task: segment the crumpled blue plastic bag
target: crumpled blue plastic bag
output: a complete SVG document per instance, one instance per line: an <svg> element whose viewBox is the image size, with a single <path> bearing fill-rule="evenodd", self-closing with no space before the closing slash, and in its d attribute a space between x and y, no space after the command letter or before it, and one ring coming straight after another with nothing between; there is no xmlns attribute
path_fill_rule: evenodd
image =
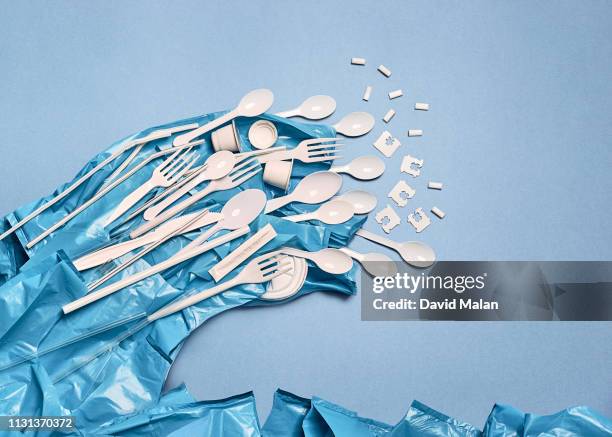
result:
<svg viewBox="0 0 612 437"><path fill-rule="evenodd" d="M96 435L115 435L125 437L152 436L192 437L197 436L233 436L256 437L261 436L254 395L250 392L221 400L171 404L163 400L155 407L128 417L120 418L114 423L95 430Z"/></svg>
<svg viewBox="0 0 612 437"><path fill-rule="evenodd" d="M45 310L45 300L28 300L18 291L34 277L42 277L54 262L70 277L63 280L66 294L54 293L54 283L34 283L27 295L55 296L53 311L45 311L46 320L25 336L11 337L10 332L1 338L0 364L13 366L0 372L0 381L10 381L11 402L0 408L20 413L42 411L52 398L57 408L76 416L84 430L108 422L119 415L131 414L156 404L168 371L186 337L209 318L223 311L255 301L259 304L269 303L256 298L266 290L262 285L243 285L137 330L140 325L138 319L182 295L210 287L214 283L206 271L246 238L230 243L151 277L67 316L61 317L61 305L86 294L84 284L97 277L118 263L114 262L85 272L77 272L69 261L88 251L124 239L122 225L110 232L101 226L102 218L110 213L121 198L147 179L160 160L150 163L70 222L33 248L25 249L26 243L97 191L106 178L123 160L119 159L99 172L85 184L2 242L0 261L0 280L11 280L11 286L2 288L3 298L18 305L5 310L8 321L21 319L10 312L26 314L38 314ZM353 224L332 229L322 225L293 223L273 216L262 215L251 228L251 235L268 222L273 224L280 236L257 253L288 245L308 250L318 250L331 244L332 238L349 240L355 229L354 223L364 218L353 219ZM328 275L311 265L305 287L293 298L315 291L334 291L346 294L355 293L355 269L330 283ZM279 120L277 126L287 147L295 147L302 139L335 135L331 127ZM193 232L165 243L113 279L118 280L165 259L192 240L198 234ZM5 229L53 196L49 196L10 213L1 225ZM191 209L209 206L218 208L238 190L214 193ZM152 153L170 147L172 138L155 141L146 146L134 165ZM264 185L259 174L239 188L261 188L271 196L284 194ZM119 146L120 141L90 161L75 179L84 174ZM211 114L162 126L166 128L195 121L203 123L219 114ZM243 141L249 126L254 120L237 119ZM202 161L212 153L207 135L205 145L201 146ZM296 162L294 178L307 167ZM158 128L152 128L127 138L141 137ZM20 359L29 355L40 357L21 363ZM322 163L315 165L324 170L329 164ZM57 189L55 195L71 184L67 184ZM297 205L295 212L307 211ZM36 392L30 389L35 386L41 387Z"/></svg>
<svg viewBox="0 0 612 437"><path fill-rule="evenodd" d="M526 414L511 406L496 404L488 417L483 435L487 437L553 437L579 436L600 437L607 437L612 435L612 420L585 406L572 407L551 415L544 415Z"/></svg>
<svg viewBox="0 0 612 437"><path fill-rule="evenodd" d="M389 437L479 437L482 435L481 431L471 425L460 422L433 409L420 402L415 400L412 403L408 412L403 420L395 426Z"/></svg>
<svg viewBox="0 0 612 437"><path fill-rule="evenodd" d="M262 428L262 435L265 437L304 437L303 426L304 419L311 408L311 403L310 399L303 398L292 393L279 389L277 389L274 395L272 408Z"/></svg>

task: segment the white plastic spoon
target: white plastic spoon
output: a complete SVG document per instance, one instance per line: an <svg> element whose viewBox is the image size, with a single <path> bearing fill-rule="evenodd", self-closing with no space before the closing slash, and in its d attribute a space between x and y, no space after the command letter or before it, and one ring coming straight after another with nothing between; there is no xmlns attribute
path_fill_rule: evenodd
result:
<svg viewBox="0 0 612 437"><path fill-rule="evenodd" d="M247 189L237 194L226 202L221 211L222 218L214 225L195 239L181 250L181 252L190 250L196 247L221 230L234 230L248 225L256 219L261 213L265 207L267 198L263 191L256 189Z"/></svg>
<svg viewBox="0 0 612 437"><path fill-rule="evenodd" d="M435 253L431 247L423 243L414 241L402 242L397 242L362 229L361 229L356 232L356 234L366 239L394 250L400 255L405 262L415 267L424 268L431 266L435 261L436 258Z"/></svg>
<svg viewBox="0 0 612 437"><path fill-rule="evenodd" d="M326 171L312 173L304 177L290 194L269 200L267 203L265 211L267 213L274 211L292 202L299 202L309 204L317 204L325 201L329 199L338 192L342 184L342 177L336 173Z"/></svg>
<svg viewBox="0 0 612 437"><path fill-rule="evenodd" d="M206 160L205 164L206 168L198 175L173 192L162 200L146 209L143 215L144 219L148 221L152 220L160 214L164 210L197 186L206 181L219 179L229 174L236 164L236 157L231 151L220 151L213 154Z"/></svg>
<svg viewBox="0 0 612 437"><path fill-rule="evenodd" d="M333 126L337 133L349 137L356 137L364 135L371 131L375 123L374 117L370 114L365 112L354 112L347 115L334 125Z"/></svg>
<svg viewBox="0 0 612 437"><path fill-rule="evenodd" d="M323 119L333 114L336 108L336 102L332 97L325 95L316 95L308 98L299 106L293 109L278 113L275 115L287 118L296 117L301 117L306 119L315 120Z"/></svg>
<svg viewBox="0 0 612 437"><path fill-rule="evenodd" d="M328 170L337 173L345 173L359 180L372 180L381 176L385 170L385 165L381 158L374 156L362 156L356 158L346 165L333 166Z"/></svg>
<svg viewBox="0 0 612 437"><path fill-rule="evenodd" d="M173 142L174 147L186 144L190 142L194 139L240 116L248 117L252 117L260 115L268 110L272 105L274 98L272 91L265 89L257 89L250 92L243 97L236 108L196 129L176 137Z"/></svg>
<svg viewBox="0 0 612 437"><path fill-rule="evenodd" d="M340 200L331 200L323 204L316 210L311 212L283 217L286 219L293 222L298 222L310 220L318 220L327 224L337 224L344 223L351 219L354 215L354 211L353 207L350 203Z"/></svg>
<svg viewBox="0 0 612 437"><path fill-rule="evenodd" d="M397 267L394 261L385 254L373 252L362 254L345 247L338 250L340 250L359 262L364 270L374 277L387 277L394 276L397 272Z"/></svg>
<svg viewBox="0 0 612 437"><path fill-rule="evenodd" d="M362 190L354 190L342 194L333 198L345 201L349 203L353 206L355 214L361 215L362 214L367 214L373 210L374 210L377 204L377 198L372 194Z"/></svg>
<svg viewBox="0 0 612 437"><path fill-rule="evenodd" d="M278 251L284 254L291 255L307 259L313 262L322 270L331 274L342 274L347 272L352 268L353 262L351 257L337 249L327 248L314 252L310 252L288 247L283 247Z"/></svg>

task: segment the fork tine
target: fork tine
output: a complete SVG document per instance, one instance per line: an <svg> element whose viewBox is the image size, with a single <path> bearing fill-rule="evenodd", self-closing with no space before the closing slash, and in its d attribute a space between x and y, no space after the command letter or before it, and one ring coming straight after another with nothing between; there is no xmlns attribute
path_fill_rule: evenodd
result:
<svg viewBox="0 0 612 437"><path fill-rule="evenodd" d="M262 170L261 166L250 173L247 174L238 179L234 180L232 180L232 185L237 186L243 183L262 171Z"/></svg>
<svg viewBox="0 0 612 437"><path fill-rule="evenodd" d="M170 175L167 176L171 181L173 183L179 180L182 176L186 174L195 163L199 157L197 154L194 156L192 156L190 161L185 161L184 165L182 166L183 168L174 172Z"/></svg>
<svg viewBox="0 0 612 437"><path fill-rule="evenodd" d="M307 161L304 162L311 163L315 163L319 162L330 161L338 159L343 157L340 155L326 155L328 156L323 156L310 158L309 157Z"/></svg>
<svg viewBox="0 0 612 437"><path fill-rule="evenodd" d="M308 153L308 157L310 158L314 158L327 155L333 155L340 151L334 150L323 150L321 151L317 151L310 153Z"/></svg>
<svg viewBox="0 0 612 437"><path fill-rule="evenodd" d="M293 269L292 267L288 267L283 269L277 270L271 273L268 273L264 275L262 275L266 281L272 280L273 279L283 274L291 272Z"/></svg>
<svg viewBox="0 0 612 437"><path fill-rule="evenodd" d="M332 144L328 144L316 145L308 146L307 149L308 152L326 149L340 148L345 145L344 144L338 143L334 143Z"/></svg>
<svg viewBox="0 0 612 437"><path fill-rule="evenodd" d="M161 174L165 176L173 169L182 162L185 156L187 156L191 149L183 149L185 150L180 150L172 154L170 158L167 159L158 167Z"/></svg>
<svg viewBox="0 0 612 437"><path fill-rule="evenodd" d="M300 145L304 144L307 145L315 144L325 142L333 141L337 141L339 139L335 137L331 137L329 138L315 138L301 141L299 144Z"/></svg>
<svg viewBox="0 0 612 437"><path fill-rule="evenodd" d="M242 169L238 172L234 173L229 174L230 179L234 180L253 170L257 168L261 169L261 165L257 162L253 162L253 164L247 167Z"/></svg>
<svg viewBox="0 0 612 437"><path fill-rule="evenodd" d="M162 173L165 177L169 178L182 168L186 162L187 163L193 157L196 152L192 150L192 152L184 154L178 158L170 165L166 168L164 170Z"/></svg>
<svg viewBox="0 0 612 437"><path fill-rule="evenodd" d="M271 271L280 270L287 267L291 267L291 262L288 257L284 257L282 258L286 258L283 262L279 261L275 264L274 265L270 265L264 268L259 268L263 275L264 274L271 272Z"/></svg>
<svg viewBox="0 0 612 437"><path fill-rule="evenodd" d="M250 158L243 161L239 164L234 167L229 174L230 174L231 177L233 175L247 166L249 166L253 164L254 163L258 163L258 160L255 158Z"/></svg>

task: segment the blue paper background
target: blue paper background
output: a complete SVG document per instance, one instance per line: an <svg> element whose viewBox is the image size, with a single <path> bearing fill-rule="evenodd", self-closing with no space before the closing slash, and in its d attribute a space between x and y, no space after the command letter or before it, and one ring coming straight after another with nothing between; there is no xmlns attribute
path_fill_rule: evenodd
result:
<svg viewBox="0 0 612 437"><path fill-rule="evenodd" d="M368 110L378 119L392 106L399 112L388 127L379 122L370 136L347 143L346 158L376 151L369 145L385 127L397 135L405 146L379 182L364 184L345 178L345 186L377 190L381 204L398 177L400 158L406 152L426 160L422 177L413 183L418 193L411 206L439 207L449 214L442 223L435 221L423 235L443 259L610 260L612 238L610 193L612 189L611 108L612 4L605 1L484 2L286 2L26 2L4 3L0 17L0 114L2 187L0 191L0 215L46 194L71 177L94 154L129 133L167 121L231 107L245 91L266 85L275 91L277 111L288 109L314 93L332 94L339 103L334 121L350 110ZM169 388L184 380L198 399L220 398L254 389L262 418L268 413L274 389L279 386L308 397L315 394L380 420L396 423L415 397L460 420L481 425L495 401L538 413L550 413L574 404L585 404L611 416L612 323L364 323L359 321L359 299L317 294L283 306L233 311L213 320L189 339L170 375ZM398 240L416 236L406 223L391 233ZM446 183L442 193L424 189L429 179ZM402 87L405 97L389 103L386 92ZM414 101L430 102L429 114L412 111ZM348 65L352 55L369 59L366 68ZM424 138L406 138L407 128L424 128ZM382 62L394 72L388 80L374 70ZM366 84L375 87L370 103L360 101ZM361 240L353 246L363 250L374 248ZM379 231L372 217L365 228Z"/></svg>

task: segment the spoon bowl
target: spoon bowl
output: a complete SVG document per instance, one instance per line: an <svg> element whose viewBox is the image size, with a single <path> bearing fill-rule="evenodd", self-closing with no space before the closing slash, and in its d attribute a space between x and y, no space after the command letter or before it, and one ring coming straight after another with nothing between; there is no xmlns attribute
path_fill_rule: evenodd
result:
<svg viewBox="0 0 612 437"><path fill-rule="evenodd" d="M398 244L397 251L405 262L416 267L423 268L430 267L435 262L436 256L432 248L424 243L413 241L408 242L403 242Z"/></svg>
<svg viewBox="0 0 612 437"><path fill-rule="evenodd" d="M315 120L323 119L333 114L336 108L336 102L332 97L325 95L316 95L308 98L299 106L300 116L306 119Z"/></svg>
<svg viewBox="0 0 612 437"><path fill-rule="evenodd" d="M327 248L314 252L310 252L293 248L284 247L280 249L280 252L289 255L291 255L307 259L311 261L320 269L331 274L343 274L347 272L352 268L353 262L350 256L338 249L331 248Z"/></svg>
<svg viewBox="0 0 612 437"><path fill-rule="evenodd" d="M245 95L240 101L236 110L239 116L252 117L260 115L267 111L272 106L274 99L273 93L268 89L262 89L264 88L254 90Z"/></svg>
<svg viewBox="0 0 612 437"><path fill-rule="evenodd" d="M266 196L263 191L256 189L247 189L237 194L226 202L221 212L223 218L219 222L220 226L222 223L223 229L232 230L248 225L260 215L266 203Z"/></svg>
<svg viewBox="0 0 612 437"><path fill-rule="evenodd" d="M331 225L344 223L351 219L354 215L354 209L350 203L340 200L331 200L321 205L321 207L316 212L317 219L322 222Z"/></svg>
<svg viewBox="0 0 612 437"><path fill-rule="evenodd" d="M235 154L226 150L215 152L204 162L207 167L204 171L206 173L206 177L210 180L219 179L228 175L234 167L236 163L236 159Z"/></svg>
<svg viewBox="0 0 612 437"><path fill-rule="evenodd" d="M370 114L366 112L354 112L347 115L334 125L333 126L339 134L349 137L356 137L364 135L371 131L375 123L374 117Z"/></svg>
<svg viewBox="0 0 612 437"><path fill-rule="evenodd" d="M317 204L325 201L329 199L337 193L341 187L342 183L342 177L334 172L326 171L312 173L304 177L290 194L284 196L269 200L266 206L266 212L272 212L291 202L299 202L309 204Z"/></svg>
<svg viewBox="0 0 612 437"><path fill-rule="evenodd" d="M335 198L350 203L353 207L354 213L359 215L363 214L367 214L376 208L377 204L377 198L372 194L362 190L353 190L348 192L347 192L340 195Z"/></svg>
<svg viewBox="0 0 612 437"><path fill-rule="evenodd" d="M381 158L374 156L362 156L356 158L346 165L332 167L330 170L337 173L346 173L359 180L372 180L381 176L385 170L385 165Z"/></svg>

